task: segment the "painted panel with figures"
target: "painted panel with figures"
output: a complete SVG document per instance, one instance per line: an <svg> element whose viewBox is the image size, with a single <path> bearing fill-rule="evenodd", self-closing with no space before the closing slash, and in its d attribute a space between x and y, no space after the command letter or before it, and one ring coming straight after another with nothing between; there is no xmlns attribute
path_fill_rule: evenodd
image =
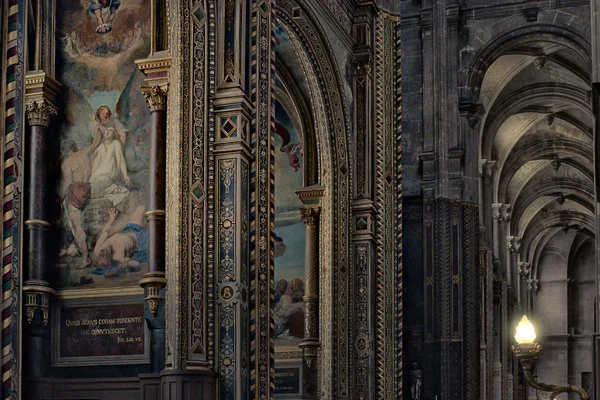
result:
<svg viewBox="0 0 600 400"><path fill-rule="evenodd" d="M61 240L56 273L56 287L60 289L136 286L148 267L148 234L144 215L148 197L149 111L139 89L143 82L143 76L133 61L145 57L149 54L150 8L148 1L88 0L58 0L57 27L57 77L64 86L61 96L63 115L60 125L61 178L57 190L57 205L60 209L60 222Z"/></svg>

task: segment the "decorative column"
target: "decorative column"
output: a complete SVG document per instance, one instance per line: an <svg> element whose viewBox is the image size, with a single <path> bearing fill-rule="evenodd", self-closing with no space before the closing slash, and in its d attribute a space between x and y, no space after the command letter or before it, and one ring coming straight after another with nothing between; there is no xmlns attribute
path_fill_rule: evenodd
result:
<svg viewBox="0 0 600 400"><path fill-rule="evenodd" d="M354 370L354 398L369 399L374 398L375 381L373 344L374 346L373 304L374 290L373 286L375 225L374 220L375 214L373 186L375 177L373 143L374 145L373 118L373 87L372 83L373 51L372 37L373 33L373 19L375 10L372 3L367 1L362 7L357 8L354 21L353 32L356 45L354 50L353 69L354 126L355 134L354 190L353 213L354 218L353 241L354 274L355 278L354 289L354 318L350 323L354 324L353 329Z"/></svg>
<svg viewBox="0 0 600 400"><path fill-rule="evenodd" d="M165 368L160 374L161 400L215 399L217 388L214 358L216 347L214 342L215 324L215 288L214 259L215 251L215 160L211 147L214 141L215 129L208 97L214 93L215 47L215 2L160 1L155 3L168 9L162 14L158 13L155 23L156 31L168 36L168 40L155 42L156 52L141 64L156 68L153 82L148 75L147 82L152 85L162 85L161 77L169 76L166 160L166 177L167 199L165 204L166 228L166 276L168 283L165 293L165 341L166 353Z"/></svg>
<svg viewBox="0 0 600 400"><path fill-rule="evenodd" d="M170 61L168 57L154 57L144 60L136 61L140 69L146 76L146 82L152 86L142 86L142 93L149 106L151 115L150 154L149 167L150 174L149 183L149 199L148 210L145 214L148 225L149 240L148 253L149 270L139 284L145 291L145 299L147 306L145 318L150 329L152 347L150 356L152 373L157 374L165 367L165 318L164 289L167 283L165 276L165 217L166 187L166 141L167 101Z"/></svg>
<svg viewBox="0 0 600 400"><path fill-rule="evenodd" d="M215 216L214 257L215 279L215 370L219 377L217 384L218 398L224 400L250 399L250 297L250 194L252 158L250 126L252 118L252 108L246 82L248 26L249 19L247 1L217 0L214 33L216 39L215 92L208 100L213 104L215 133L214 140L215 190L214 200L209 199L209 208L214 204ZM255 246L261 249L269 248L270 235ZM271 286L262 290L268 291Z"/></svg>
<svg viewBox="0 0 600 400"><path fill-rule="evenodd" d="M318 350L320 345L319 340L319 274L320 270L319 261L319 226L320 204L324 191L324 186L315 185L295 191L305 205L301 210L302 218L304 222L306 235L305 248L305 295L303 299L305 306L304 338L300 345L303 355L303 399L319 399L317 387L318 372L317 363Z"/></svg>
<svg viewBox="0 0 600 400"><path fill-rule="evenodd" d="M26 175L27 179L25 189L27 197L27 209L24 223L26 232L25 268L23 286L26 341L26 354L24 363L27 379L43 378L45 366L49 364L49 339L50 299L55 293L48 283L49 247L50 215L49 166L51 140L49 140L51 119L57 112L55 101L61 85L46 73L31 73L26 76L25 108L28 122L27 155L29 159Z"/></svg>

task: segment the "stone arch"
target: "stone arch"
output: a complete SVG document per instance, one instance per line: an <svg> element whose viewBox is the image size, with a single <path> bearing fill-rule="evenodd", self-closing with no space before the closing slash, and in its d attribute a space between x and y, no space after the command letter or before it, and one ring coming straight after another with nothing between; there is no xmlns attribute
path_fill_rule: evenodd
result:
<svg viewBox="0 0 600 400"><path fill-rule="evenodd" d="M347 104L344 99L341 75L332 56L333 51L316 19L309 9L302 4L293 0L278 1L275 11L276 21L285 28L291 39L307 80L311 96L309 100L314 122L319 167L318 182L325 187L322 209L320 234L321 252L320 296L321 386L321 397L331 398L336 393L343 396L343 389L351 383L347 381L348 371L347 367L351 356L352 346L348 343L350 328L347 316L350 312L349 296L351 255L350 250L350 200L352 194L350 139L350 128ZM336 323L338 316L343 316L344 323ZM332 329L337 324L337 330Z"/></svg>

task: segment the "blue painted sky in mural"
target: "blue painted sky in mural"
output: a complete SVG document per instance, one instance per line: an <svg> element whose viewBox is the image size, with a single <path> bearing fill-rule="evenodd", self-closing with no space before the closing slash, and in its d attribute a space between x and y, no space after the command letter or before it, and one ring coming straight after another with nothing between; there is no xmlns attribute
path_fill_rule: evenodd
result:
<svg viewBox="0 0 600 400"><path fill-rule="evenodd" d="M101 106L105 105L109 106L111 110L114 110L120 96L121 92L117 90L106 92L95 92L86 98L91 107L94 112Z"/></svg>

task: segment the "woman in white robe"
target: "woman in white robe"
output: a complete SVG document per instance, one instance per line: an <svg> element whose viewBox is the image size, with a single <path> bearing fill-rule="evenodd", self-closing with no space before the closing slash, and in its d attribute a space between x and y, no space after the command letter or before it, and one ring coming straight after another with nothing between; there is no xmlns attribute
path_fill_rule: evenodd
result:
<svg viewBox="0 0 600 400"><path fill-rule="evenodd" d="M116 137L117 133L114 128L106 128L103 134L104 140L102 144L95 149L90 181L92 192L92 198L105 198L111 201L112 205L116 207L126 199L129 194L129 190L124 186L118 184L122 180L127 185L131 182L127 173L126 162L123 153L121 142Z"/></svg>

